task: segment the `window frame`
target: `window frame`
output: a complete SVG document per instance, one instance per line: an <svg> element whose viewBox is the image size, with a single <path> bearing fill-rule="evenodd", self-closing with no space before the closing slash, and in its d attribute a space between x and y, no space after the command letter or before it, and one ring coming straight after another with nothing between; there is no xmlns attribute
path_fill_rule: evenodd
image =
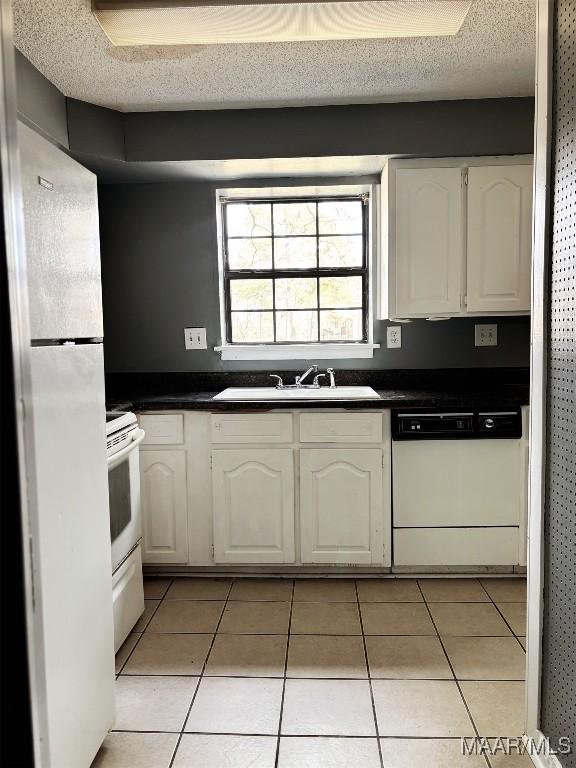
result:
<svg viewBox="0 0 576 768"><path fill-rule="evenodd" d="M252 347L266 349L278 347L323 347L331 345L369 345L371 340L370 293L371 289L370 258L370 195L366 192L341 192L330 194L325 193L302 195L290 194L290 189L284 189L284 194L270 195L223 196L218 199L221 239L221 298L223 302L223 345L230 348ZM273 301L271 309L241 310L257 312L270 311L272 315L274 334L276 338L277 313L283 311L297 311L315 312L317 317L317 338L309 341L283 341L271 340L259 342L236 342L232 340L231 280L260 279L272 281ZM271 208L271 231L269 235L258 235L254 237L228 236L226 210L231 204L256 204L269 204ZM359 202L362 207L362 231L358 233L320 233L318 225L318 203L334 201ZM316 207L316 232L312 235L274 235L273 208L274 204L285 204L314 203ZM347 234L362 237L362 265L352 267L321 267L319 261L320 237L346 237ZM271 240L272 264L269 269L231 269L229 265L228 245L230 240L267 239ZM316 241L316 263L314 267L277 269L274 263L275 241L285 237L314 237ZM317 281L317 307L299 308L276 308L274 280L283 278L311 278ZM320 279L324 277L360 277L362 281L361 306L347 307L324 307L320 305ZM331 310L360 310L362 314L362 339L321 340L320 312Z"/></svg>

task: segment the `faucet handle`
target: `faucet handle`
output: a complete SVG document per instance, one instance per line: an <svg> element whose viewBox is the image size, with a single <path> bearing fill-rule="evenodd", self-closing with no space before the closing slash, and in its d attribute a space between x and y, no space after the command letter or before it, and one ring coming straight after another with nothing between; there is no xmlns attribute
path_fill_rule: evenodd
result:
<svg viewBox="0 0 576 768"><path fill-rule="evenodd" d="M269 374L270 377L277 379L276 388L280 389L284 387L283 381L281 376L274 374Z"/></svg>
<svg viewBox="0 0 576 768"><path fill-rule="evenodd" d="M323 373L319 373L314 377L313 382L313 386L319 388L320 388L320 386L319 379L326 376L328 374Z"/></svg>

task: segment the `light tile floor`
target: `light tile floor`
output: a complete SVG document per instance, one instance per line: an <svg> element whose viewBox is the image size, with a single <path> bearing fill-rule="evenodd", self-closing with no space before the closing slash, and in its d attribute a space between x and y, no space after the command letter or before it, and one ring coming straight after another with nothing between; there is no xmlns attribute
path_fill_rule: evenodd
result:
<svg viewBox="0 0 576 768"><path fill-rule="evenodd" d="M155 578L145 579L146 611L117 655L117 720L92 768L416 768L519 768L532 765L527 757L462 756L459 737L518 736L522 729L525 652L526 588L524 579L277 579Z"/></svg>

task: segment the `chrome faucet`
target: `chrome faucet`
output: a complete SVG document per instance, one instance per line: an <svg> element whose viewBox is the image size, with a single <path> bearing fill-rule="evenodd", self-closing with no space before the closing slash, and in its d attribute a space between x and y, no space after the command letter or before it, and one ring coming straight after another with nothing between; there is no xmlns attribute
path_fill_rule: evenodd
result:
<svg viewBox="0 0 576 768"><path fill-rule="evenodd" d="M334 373L334 369L328 368L326 373L318 373L318 365L314 364L307 369L301 376L295 376L295 384L284 384L282 377L276 374L268 374L277 380L276 385L276 389L320 389L320 379L328 375L330 378L330 388L336 388ZM311 374L315 374L311 384L303 384L304 380L308 378Z"/></svg>
<svg viewBox="0 0 576 768"><path fill-rule="evenodd" d="M317 380L318 378L318 365L314 364L307 369L301 376L296 376L295 381L296 387L302 387L305 379L312 373L316 374L313 386L320 386Z"/></svg>

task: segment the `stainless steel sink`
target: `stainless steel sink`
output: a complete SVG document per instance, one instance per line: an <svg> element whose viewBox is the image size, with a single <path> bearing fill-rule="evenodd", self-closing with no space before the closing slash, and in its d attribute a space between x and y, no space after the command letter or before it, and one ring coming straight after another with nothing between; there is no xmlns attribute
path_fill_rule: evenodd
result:
<svg viewBox="0 0 576 768"><path fill-rule="evenodd" d="M321 387L316 389L308 388L296 388L254 387L228 388L214 396L213 400L236 401L272 401L315 400L361 400L366 399L379 400L380 396L371 387L361 386L338 386L333 388L327 387Z"/></svg>

